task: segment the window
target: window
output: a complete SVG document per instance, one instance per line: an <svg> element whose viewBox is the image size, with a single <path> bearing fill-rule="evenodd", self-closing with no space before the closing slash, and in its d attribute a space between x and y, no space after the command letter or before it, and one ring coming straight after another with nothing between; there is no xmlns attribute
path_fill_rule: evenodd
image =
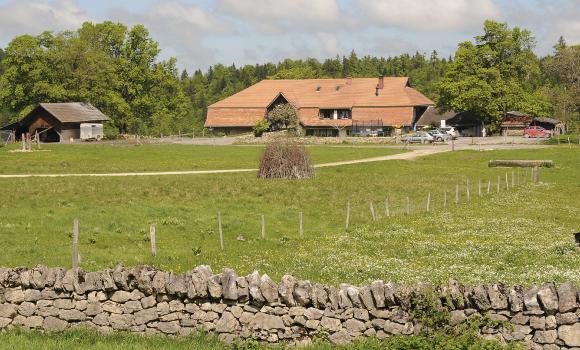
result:
<svg viewBox="0 0 580 350"><path fill-rule="evenodd" d="M319 114L319 118L322 119L352 119L352 111L349 109L320 109Z"/></svg>

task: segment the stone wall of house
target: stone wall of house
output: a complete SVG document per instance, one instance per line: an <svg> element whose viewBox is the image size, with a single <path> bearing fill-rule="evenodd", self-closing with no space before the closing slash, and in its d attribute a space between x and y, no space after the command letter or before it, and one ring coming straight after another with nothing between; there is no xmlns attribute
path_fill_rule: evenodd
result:
<svg viewBox="0 0 580 350"><path fill-rule="evenodd" d="M118 268L96 272L39 266L33 269L19 268L0 268L0 329L23 327L51 331L61 331L69 327L84 326L106 331L115 330L154 334L186 335L201 329L216 332L226 343L238 338L255 338L268 342L306 343L316 336L325 336L333 343L342 344L364 336L383 338L392 335L409 335L419 333L423 325L413 316L421 296L430 295L435 304L450 311L449 324L455 326L477 313L492 320L481 329L481 337L520 341L535 349L580 349L579 292L571 283L549 284L525 290L518 286L509 287L500 284L472 287L464 286L452 281L447 285L435 287L420 286L415 288L379 281L360 287L344 284L334 287L297 279L287 274L278 284L267 276L255 272L247 276L239 276L229 268L216 275L209 266L201 266L184 274L159 271L148 267Z"/></svg>

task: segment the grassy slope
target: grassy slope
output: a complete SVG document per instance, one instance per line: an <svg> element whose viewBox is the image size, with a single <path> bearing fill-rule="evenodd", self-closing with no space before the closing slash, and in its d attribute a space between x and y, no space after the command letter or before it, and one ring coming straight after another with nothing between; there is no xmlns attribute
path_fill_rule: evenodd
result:
<svg viewBox="0 0 580 350"><path fill-rule="evenodd" d="M53 144L55 145L43 145L41 151L30 153L19 153L7 152L11 149L17 149L17 144L8 148L0 149L0 174L39 173L84 173L161 171L251 168L256 168L262 150L262 146L202 146L180 145L107 145L91 144L69 145ZM314 163L321 163L388 155L403 152L402 150L380 148L309 146Z"/></svg>
<svg viewBox="0 0 580 350"><path fill-rule="evenodd" d="M256 179L254 174L139 178L49 179L1 179L4 200L0 202L0 239L3 249L0 264L6 266L43 264L68 266L70 262L70 235L74 216L81 220L81 251L83 268L93 270L123 262L126 266L145 263L182 272L200 264L211 264L216 271L227 265L245 274L257 269L277 278L288 272L300 277L328 283L364 283L378 278L409 283L420 281L445 282L450 276L472 284L495 281L529 284L538 282L570 280L579 284L580 255L574 252L572 233L577 231L580 213L580 151L563 147L546 149L483 152L469 151L441 154L414 161L392 161L319 169L315 179L307 181L265 181ZM441 209L443 190L454 191L455 184L470 179L472 185L480 178L496 180L498 175L505 176L505 169L490 169L486 165L491 158L534 159L554 159L558 167L542 171L543 184L505 193L489 195L464 202L445 211ZM433 194L433 212L379 219L375 224L369 221L369 200L381 213L384 196L389 194L393 211L400 213L406 196L410 196L413 211L423 208L428 190ZM157 224L158 257L152 258L148 252L148 223ZM226 250L220 252L216 231L216 212L222 211ZM344 233L344 212L347 199L353 203L352 228ZM259 213L266 214L267 240L259 240ZM298 211L304 211L305 239L298 240ZM235 239L243 234L245 241Z"/></svg>

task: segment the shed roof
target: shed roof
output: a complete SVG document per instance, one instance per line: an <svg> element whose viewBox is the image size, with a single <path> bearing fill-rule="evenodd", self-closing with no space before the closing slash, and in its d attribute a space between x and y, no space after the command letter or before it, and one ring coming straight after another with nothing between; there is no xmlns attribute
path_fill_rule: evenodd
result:
<svg viewBox="0 0 580 350"><path fill-rule="evenodd" d="M422 126L426 126L434 124L435 125L439 125L441 120L448 120L454 117L457 113L453 111L442 112L433 106L429 106L425 112L421 116L417 121L417 125Z"/></svg>
<svg viewBox="0 0 580 350"><path fill-rule="evenodd" d="M100 110L88 103L74 102L70 102L68 103L40 103L40 107L44 109L62 123L76 123L89 122L106 121L110 119L103 114Z"/></svg>

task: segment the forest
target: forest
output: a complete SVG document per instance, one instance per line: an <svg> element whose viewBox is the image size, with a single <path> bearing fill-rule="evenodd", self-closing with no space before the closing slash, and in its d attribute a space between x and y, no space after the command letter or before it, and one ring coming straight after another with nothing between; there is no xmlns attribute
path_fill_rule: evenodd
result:
<svg viewBox="0 0 580 350"><path fill-rule="evenodd" d="M395 76L410 76L412 86L435 101L441 110L472 110L492 131L506 111L517 110L540 116L553 117L565 121L572 130L578 127L580 118L580 45L568 45L562 36L555 44L552 54L540 57L534 53L536 42L532 32L493 21L485 21L481 34L469 41L459 43L453 57L443 57L435 50L403 54L393 57L359 56L353 51L346 55L323 59L309 58L240 66L216 64L203 71L199 69L180 69L175 58L161 60L159 45L144 26L136 25L130 28L123 24L106 21L102 23L85 23L76 31L46 32L39 35L23 35L16 37L4 48L0 48L0 126L19 119L41 102L88 102L99 108L113 120L106 126L108 134L137 133L144 135L172 134L182 130L201 129L208 105L233 94L263 79L286 79Z"/></svg>

